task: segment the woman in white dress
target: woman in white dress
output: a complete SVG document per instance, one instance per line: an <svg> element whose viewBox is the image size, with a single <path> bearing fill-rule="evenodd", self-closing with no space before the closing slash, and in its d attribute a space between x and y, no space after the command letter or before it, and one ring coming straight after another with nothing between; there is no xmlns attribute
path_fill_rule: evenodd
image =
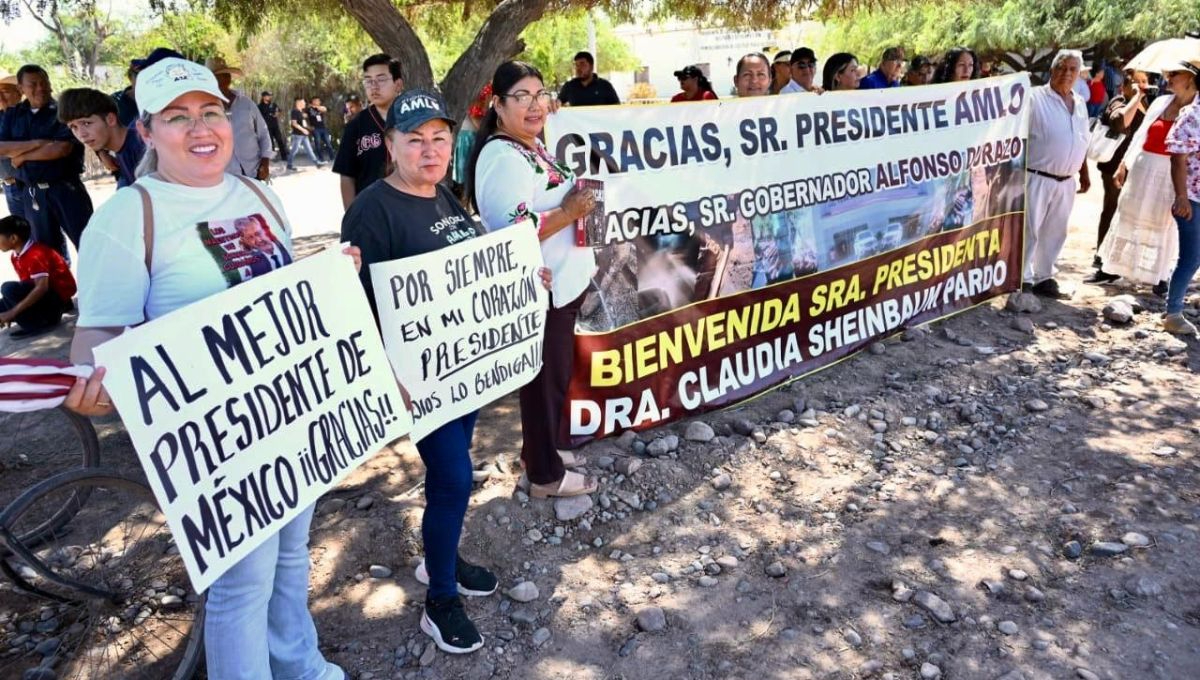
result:
<svg viewBox="0 0 1200 680"><path fill-rule="evenodd" d="M1167 281L1178 257L1178 234L1171 211L1176 198L1171 176L1171 159L1166 147L1166 138L1180 110L1195 99L1197 92L1191 73L1182 71L1166 72L1172 94L1162 95L1151 104L1122 164L1115 173L1114 182L1122 189L1113 225L1100 247L1099 256L1103 263L1105 273L1124 277L1132 281L1155 285L1155 292L1165 295Z"/></svg>

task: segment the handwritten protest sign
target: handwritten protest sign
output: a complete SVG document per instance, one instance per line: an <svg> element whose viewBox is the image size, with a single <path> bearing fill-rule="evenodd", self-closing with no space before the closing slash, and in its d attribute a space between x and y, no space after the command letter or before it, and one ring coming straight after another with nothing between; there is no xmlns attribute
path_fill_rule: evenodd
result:
<svg viewBox="0 0 1200 680"><path fill-rule="evenodd" d="M370 266L384 343L398 380L408 390L413 406L413 440L420 440L440 426L485 405L531 381L541 369L542 346L548 295L537 272L543 265L538 238L528 221L427 254Z"/></svg>
<svg viewBox="0 0 1200 680"><path fill-rule="evenodd" d="M133 329L95 349L97 364L109 368L104 384L120 412L151 485L172 530L194 587L200 592L388 442L403 436L412 425L388 363L352 261L335 248L242 284Z"/></svg>

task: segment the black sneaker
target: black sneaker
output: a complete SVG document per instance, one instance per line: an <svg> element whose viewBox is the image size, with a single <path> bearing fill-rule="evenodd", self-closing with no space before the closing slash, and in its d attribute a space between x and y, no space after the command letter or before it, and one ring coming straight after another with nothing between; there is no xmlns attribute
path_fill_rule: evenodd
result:
<svg viewBox="0 0 1200 680"><path fill-rule="evenodd" d="M1083 280L1083 283L1100 285L1117 282L1121 279L1121 276L1105 272L1101 269L1098 269L1091 275Z"/></svg>
<svg viewBox="0 0 1200 680"><path fill-rule="evenodd" d="M1169 291L1169 283L1166 281L1161 281L1153 286L1152 293L1160 297L1166 297Z"/></svg>
<svg viewBox="0 0 1200 680"><path fill-rule="evenodd" d="M456 654L463 654L475 651L482 647L484 642L482 637L465 612L461 598L455 597L436 600L427 599L420 625L423 632L430 636L438 647L447 653Z"/></svg>
<svg viewBox="0 0 1200 680"><path fill-rule="evenodd" d="M1070 299L1070 295L1061 291L1056 280L1052 278L1042 281L1032 286L1031 292L1039 296L1059 300Z"/></svg>
<svg viewBox="0 0 1200 680"><path fill-rule="evenodd" d="M463 596L478 597L486 596L495 592L498 587L498 579L494 574L485 568L471 564L458 556L456 566L456 579L458 592ZM429 585L429 576L423 559L415 569L415 578L424 585Z"/></svg>

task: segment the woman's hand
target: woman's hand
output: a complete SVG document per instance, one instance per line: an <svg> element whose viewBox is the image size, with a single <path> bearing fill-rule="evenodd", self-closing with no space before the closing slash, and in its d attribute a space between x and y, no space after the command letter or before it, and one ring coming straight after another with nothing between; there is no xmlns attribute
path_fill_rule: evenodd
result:
<svg viewBox="0 0 1200 680"><path fill-rule="evenodd" d="M1186 196L1181 195L1176 197L1172 210L1172 214L1180 218L1185 221L1191 220L1192 216L1192 207L1190 202Z"/></svg>
<svg viewBox="0 0 1200 680"><path fill-rule="evenodd" d="M1122 188L1127 176L1127 169L1123 162L1121 163L1114 174L1113 178L1114 184L1118 189Z"/></svg>
<svg viewBox="0 0 1200 680"><path fill-rule="evenodd" d="M413 412L412 400L410 395L403 385L398 382L397 384L401 393L402 398L406 409L410 414Z"/></svg>
<svg viewBox="0 0 1200 680"><path fill-rule="evenodd" d="M107 369L102 367L98 367L87 380L78 377L65 398L64 406L75 413L90 417L104 416L112 414L115 410L108 394L102 385L102 381Z"/></svg>
<svg viewBox="0 0 1200 680"><path fill-rule="evenodd" d="M361 272L362 262L362 257L361 250L358 246L348 245L342 250L343 254L349 255L353 260L356 272Z"/></svg>
<svg viewBox="0 0 1200 680"><path fill-rule="evenodd" d="M541 267L538 273L546 290L551 290L553 277L552 272L548 267Z"/></svg>
<svg viewBox="0 0 1200 680"><path fill-rule="evenodd" d="M576 184L563 200L562 208L571 219L577 219L589 213L595 207L595 198L592 191L583 188Z"/></svg>

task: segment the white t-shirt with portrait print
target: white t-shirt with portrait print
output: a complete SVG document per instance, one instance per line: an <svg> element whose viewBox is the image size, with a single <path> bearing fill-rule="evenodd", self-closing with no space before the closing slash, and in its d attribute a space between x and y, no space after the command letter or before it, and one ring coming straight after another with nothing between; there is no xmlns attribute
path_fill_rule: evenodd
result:
<svg viewBox="0 0 1200 680"><path fill-rule="evenodd" d="M278 225L266 204L237 177L226 174L222 183L212 187L192 187L143 176L136 183L149 191L154 215L151 274L146 271L142 199L134 187L122 188L95 212L83 233L78 266L79 327L125 327L151 320L292 262L290 228L278 197L267 186L258 186L285 222Z"/></svg>

